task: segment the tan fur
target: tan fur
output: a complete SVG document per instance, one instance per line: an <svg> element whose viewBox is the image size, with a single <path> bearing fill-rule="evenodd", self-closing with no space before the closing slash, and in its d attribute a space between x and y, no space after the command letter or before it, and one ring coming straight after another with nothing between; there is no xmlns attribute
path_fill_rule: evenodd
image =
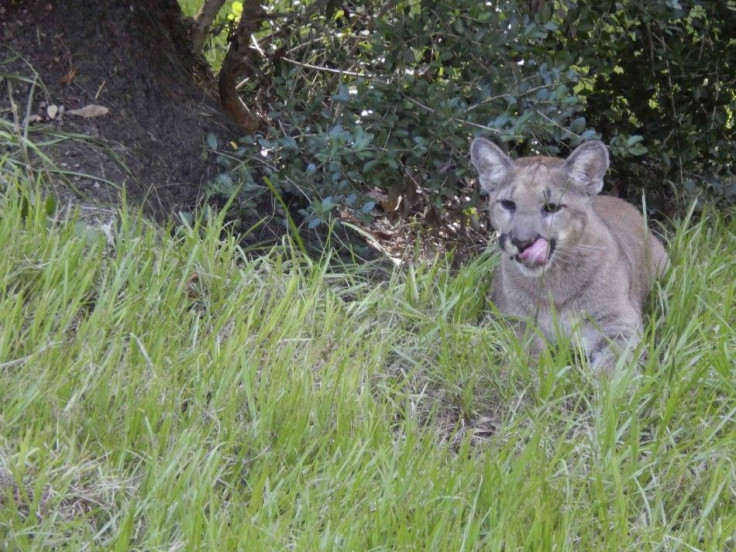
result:
<svg viewBox="0 0 736 552"><path fill-rule="evenodd" d="M502 260L493 284L492 299L501 313L527 321L532 321L548 340L554 341L561 332L579 339L594 368L611 368L615 363L614 350L635 347L643 330L641 310L655 278L660 277L668 267L668 256L661 242L649 233L643 215L631 205L617 198L597 195L603 186L603 177L608 167L608 154L604 144L596 141L584 143L565 160L546 157L532 157L512 161L496 145L479 137L471 145L471 159L479 174L481 184L489 194L491 224L499 231ZM538 352L542 340L536 340L532 352ZM531 244L538 245L524 252Z"/></svg>

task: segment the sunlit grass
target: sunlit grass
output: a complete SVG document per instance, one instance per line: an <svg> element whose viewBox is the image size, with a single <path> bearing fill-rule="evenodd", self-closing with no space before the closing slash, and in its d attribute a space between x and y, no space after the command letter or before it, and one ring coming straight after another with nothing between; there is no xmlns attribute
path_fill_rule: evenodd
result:
<svg viewBox="0 0 736 552"><path fill-rule="evenodd" d="M6 171L0 177L0 546L9 550L89 549L110 550L733 550L736 527L736 396L733 360L736 355L736 237L734 223L717 218L681 225L671 239L672 270L650 300L646 367L625 366L611 382L593 378L588 367L563 351L530 370L512 333L494 317L485 297L496 260L482 257L454 273L443 260L406 268L379 284L363 268L307 259L287 244L258 259L247 258L217 218L188 227L161 229L123 210L111 236L68 215L52 218L26 177Z"/></svg>

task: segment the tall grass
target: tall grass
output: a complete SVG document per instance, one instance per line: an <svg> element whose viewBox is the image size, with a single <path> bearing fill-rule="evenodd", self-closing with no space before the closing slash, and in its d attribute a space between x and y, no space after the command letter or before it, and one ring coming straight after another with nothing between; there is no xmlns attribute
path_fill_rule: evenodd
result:
<svg viewBox="0 0 736 552"><path fill-rule="evenodd" d="M563 350L530 370L512 333L494 315L486 297L495 259L482 257L454 273L443 260L402 270L378 284L360 267L307 259L287 244L260 258L250 260L219 219L161 230L123 209L111 235L82 224L73 214L52 219L23 176L2 176L0 190L0 548L11 550L611 550L733 550L736 531L736 396L733 360L736 355L736 225L718 218L680 225L671 239L672 270L650 300L646 367L623 366L612 380L595 379L586 364Z"/></svg>

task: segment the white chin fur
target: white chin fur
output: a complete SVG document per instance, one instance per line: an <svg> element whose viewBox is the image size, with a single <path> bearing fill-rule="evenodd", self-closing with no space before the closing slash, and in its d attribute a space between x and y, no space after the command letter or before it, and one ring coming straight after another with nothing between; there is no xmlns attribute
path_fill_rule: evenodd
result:
<svg viewBox="0 0 736 552"><path fill-rule="evenodd" d="M521 273L523 275L530 278L538 278L542 276L545 272L549 264L549 263L539 266L530 267L526 265L521 262L515 261L515 265Z"/></svg>

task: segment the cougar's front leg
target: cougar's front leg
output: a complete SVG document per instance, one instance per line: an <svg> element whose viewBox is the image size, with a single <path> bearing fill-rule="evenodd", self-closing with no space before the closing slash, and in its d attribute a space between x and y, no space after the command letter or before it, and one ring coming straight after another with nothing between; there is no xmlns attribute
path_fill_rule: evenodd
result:
<svg viewBox="0 0 736 552"><path fill-rule="evenodd" d="M633 309L624 313L619 313L615 316L611 316L611 322L607 323L606 318L597 324L593 322L586 324L583 330L583 343L586 354L594 371L611 374L622 354L631 354L637 347L640 341L643 329L640 315ZM642 361L646 359L644 355L638 360Z"/></svg>

